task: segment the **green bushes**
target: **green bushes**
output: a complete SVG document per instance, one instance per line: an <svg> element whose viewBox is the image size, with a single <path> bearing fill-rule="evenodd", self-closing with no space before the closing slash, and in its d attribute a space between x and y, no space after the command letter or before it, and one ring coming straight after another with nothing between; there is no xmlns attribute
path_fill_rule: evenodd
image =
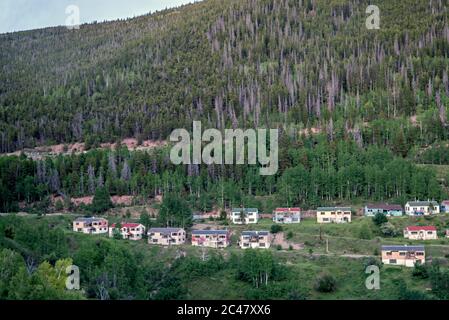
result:
<svg viewBox="0 0 449 320"><path fill-rule="evenodd" d="M381 226L383 224L388 222L388 220L385 214L378 212L378 214L377 212L373 218L372 217L373 223L377 226Z"/></svg>
<svg viewBox="0 0 449 320"><path fill-rule="evenodd" d="M417 264L419 263L415 264L412 273L413 276L418 278L425 279L429 277L429 274L427 265L423 264Z"/></svg>
<svg viewBox="0 0 449 320"><path fill-rule="evenodd" d="M398 233L397 229L396 228L392 223L388 222L387 223L383 223L380 227L380 231L383 236L388 237L393 237L397 235Z"/></svg>
<svg viewBox="0 0 449 320"><path fill-rule="evenodd" d="M271 224L270 232L273 234L275 234L282 231L283 230L282 226L277 224L273 224L272 226Z"/></svg>
<svg viewBox="0 0 449 320"><path fill-rule="evenodd" d="M335 279L332 275L328 274L322 274L317 277L314 288L319 292L326 293L334 292L335 291L337 287L337 283Z"/></svg>

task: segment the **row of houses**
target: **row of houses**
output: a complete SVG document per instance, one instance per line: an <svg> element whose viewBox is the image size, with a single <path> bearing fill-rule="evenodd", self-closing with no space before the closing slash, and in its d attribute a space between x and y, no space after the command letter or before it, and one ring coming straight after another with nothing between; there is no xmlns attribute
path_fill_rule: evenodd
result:
<svg viewBox="0 0 449 320"><path fill-rule="evenodd" d="M443 201L440 205L438 202L431 200L425 201L410 201L405 204L404 211L401 205L393 204L369 204L364 207L364 214L367 216L373 216L378 213L382 213L388 216L401 216L405 213L406 215L413 216L419 216L423 215L425 216L442 213L449 213L449 200Z"/></svg>
<svg viewBox="0 0 449 320"><path fill-rule="evenodd" d="M73 223L73 231L91 234L99 234L109 232L109 236L112 237L116 234L120 235L125 239L134 240L138 240L142 239L145 232L145 227L137 223L122 223L119 231L115 223L108 227L108 220L101 218L90 217L88 218L78 218ZM384 264L397 265L412 267L416 264L425 263L425 249L423 245L385 245L381 247L381 259ZM231 235L229 230L193 230L191 234L191 245L200 247L223 248L230 246L231 242ZM187 239L187 232L182 228L150 228L147 233L149 244L166 246L186 244ZM255 249L260 248L270 248L272 240L272 236L270 232L266 231L242 231L237 244L243 249L251 248ZM404 237L409 239L424 240L437 238L437 231L435 227L431 226L411 226L404 229ZM344 215L345 211L341 210L341 215ZM336 216L338 211L334 209ZM446 236L449 237L449 229Z"/></svg>
<svg viewBox="0 0 449 320"><path fill-rule="evenodd" d="M146 233L148 237L148 243L153 244L166 246L173 245L178 245L186 243L187 239L186 231L182 228L151 228L146 232L146 228L142 224L136 223L121 223L119 229L117 224L113 224L108 227L108 221L103 218L90 217L88 218L78 218L73 221L73 231L88 234L103 234L108 233L111 238L117 235L124 239L133 240L141 240ZM193 246L209 247L214 248L223 248L228 247L231 243L230 230L192 230L191 238L191 242ZM266 231L242 231L238 244L242 249L251 248L269 248L271 245L272 236L270 232Z"/></svg>
<svg viewBox="0 0 449 320"><path fill-rule="evenodd" d="M449 212L449 201L443 201L440 206L436 201L410 201L405 204L405 213L410 216L430 215ZM317 207L316 214L317 223L346 223L351 222L352 211L350 207ZM373 216L379 213L394 217L403 215L404 211L401 205L380 203L381 204L367 204L364 208L364 216ZM257 208L233 208L230 217L233 224L254 224L258 223L260 216ZM291 208L277 208L273 211L272 220L276 223L300 223L301 219L301 209L297 207Z"/></svg>
<svg viewBox="0 0 449 320"><path fill-rule="evenodd" d="M346 222L351 222L351 208L327 207L321 207L317 209L317 223ZM234 208L231 212L230 219L233 224L257 224L260 218L260 215L257 208ZM301 219L301 209L297 207L287 208L282 207L280 208L276 208L273 212L272 218L273 222L287 224L296 223L300 223Z"/></svg>

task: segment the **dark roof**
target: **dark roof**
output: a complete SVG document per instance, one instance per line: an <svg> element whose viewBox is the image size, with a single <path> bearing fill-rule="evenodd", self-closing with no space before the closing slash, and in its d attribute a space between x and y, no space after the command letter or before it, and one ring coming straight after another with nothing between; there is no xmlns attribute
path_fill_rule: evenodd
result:
<svg viewBox="0 0 449 320"><path fill-rule="evenodd" d="M199 235L216 234L222 234L226 235L228 232L228 230L192 230L192 234L195 235L195 234Z"/></svg>
<svg viewBox="0 0 449 320"><path fill-rule="evenodd" d="M401 205L395 204L386 204L382 203L380 204L370 204L366 205L367 208L372 209L393 210L398 210L402 211L402 209Z"/></svg>
<svg viewBox="0 0 449 320"><path fill-rule="evenodd" d="M317 211L351 211L351 208L349 207L319 207L318 206Z"/></svg>
<svg viewBox="0 0 449 320"><path fill-rule="evenodd" d="M408 245L383 245L382 247L382 251L424 251L424 246L422 245L406 246Z"/></svg>
<svg viewBox="0 0 449 320"><path fill-rule="evenodd" d="M122 222L121 225L122 228L134 228L139 226L142 224L136 223L128 223ZM115 223L110 226L111 228L115 228L116 227L116 223Z"/></svg>
<svg viewBox="0 0 449 320"><path fill-rule="evenodd" d="M150 228L148 232L149 233L160 233L165 234L174 232L178 232L182 230L182 228Z"/></svg>
<svg viewBox="0 0 449 320"><path fill-rule="evenodd" d="M248 235L252 236L263 235L267 235L270 233L267 231L242 231L241 235Z"/></svg>
<svg viewBox="0 0 449 320"><path fill-rule="evenodd" d="M279 207L274 210L276 212L292 212L290 211L297 212L302 210L298 207Z"/></svg>
<svg viewBox="0 0 449 320"><path fill-rule="evenodd" d="M438 204L437 202L432 200L433 201L410 201L407 203L411 206L428 206L432 205L434 206L438 206Z"/></svg>
<svg viewBox="0 0 449 320"><path fill-rule="evenodd" d="M250 212L258 212L258 209L256 208L233 208L232 211L233 212L241 212L242 210L243 209L243 210L245 213Z"/></svg>
<svg viewBox="0 0 449 320"><path fill-rule="evenodd" d="M104 218L88 217L79 217L74 220L76 221L81 221L90 223L94 221L105 220Z"/></svg>

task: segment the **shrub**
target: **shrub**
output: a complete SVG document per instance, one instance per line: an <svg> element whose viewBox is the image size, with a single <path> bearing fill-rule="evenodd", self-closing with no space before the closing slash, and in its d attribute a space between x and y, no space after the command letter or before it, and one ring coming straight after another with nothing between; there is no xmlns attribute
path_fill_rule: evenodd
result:
<svg viewBox="0 0 449 320"><path fill-rule="evenodd" d="M373 235L371 230L367 225L363 225L359 230L359 237L360 239L364 239L368 240L372 239Z"/></svg>
<svg viewBox="0 0 449 320"><path fill-rule="evenodd" d="M63 202L62 201L58 199L55 204L55 209L58 211L62 211L64 208Z"/></svg>
<svg viewBox="0 0 449 320"><path fill-rule="evenodd" d="M382 264L380 260L374 257L368 257L364 259L364 266L365 270L368 266L374 265L379 267L380 269L382 265Z"/></svg>
<svg viewBox="0 0 449 320"><path fill-rule="evenodd" d="M336 289L336 281L334 277L332 275L328 274L321 274L321 276L320 274L316 280L315 287L315 288L318 292L327 293L334 292Z"/></svg>
<svg viewBox="0 0 449 320"><path fill-rule="evenodd" d="M292 239L294 235L292 231L288 231L287 235L286 236L287 239Z"/></svg>
<svg viewBox="0 0 449 320"><path fill-rule="evenodd" d="M397 231L394 225L388 222L383 224L380 227L380 231L382 234L383 235L389 237L393 237L397 235Z"/></svg>
<svg viewBox="0 0 449 320"><path fill-rule="evenodd" d="M271 233L274 234L275 234L282 231L282 229L283 231L282 226L275 224L274 223L271 227Z"/></svg>
<svg viewBox="0 0 449 320"><path fill-rule="evenodd" d="M227 220L227 215L226 211L222 210L221 210L220 214L220 218L218 219L223 220L225 220L223 221Z"/></svg>
<svg viewBox="0 0 449 320"><path fill-rule="evenodd" d="M380 226L383 224L388 222L388 220L386 216L382 213L377 212L375 215L372 219L375 225Z"/></svg>
<svg viewBox="0 0 449 320"><path fill-rule="evenodd" d="M412 273L413 276L416 277L423 279L425 279L429 277L428 271L426 266L422 264L415 264Z"/></svg>

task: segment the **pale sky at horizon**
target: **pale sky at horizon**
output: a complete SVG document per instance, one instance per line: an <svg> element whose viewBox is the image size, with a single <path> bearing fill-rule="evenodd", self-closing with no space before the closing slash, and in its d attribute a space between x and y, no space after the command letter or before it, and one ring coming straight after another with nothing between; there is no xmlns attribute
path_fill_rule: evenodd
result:
<svg viewBox="0 0 449 320"><path fill-rule="evenodd" d="M0 0L0 34L3 33L36 29L47 27L64 25L67 18L66 9L69 5L78 5L80 12L80 24L89 23L95 21L99 22L134 17L168 8L175 7L185 4L196 2L195 0L89 0Z"/></svg>

